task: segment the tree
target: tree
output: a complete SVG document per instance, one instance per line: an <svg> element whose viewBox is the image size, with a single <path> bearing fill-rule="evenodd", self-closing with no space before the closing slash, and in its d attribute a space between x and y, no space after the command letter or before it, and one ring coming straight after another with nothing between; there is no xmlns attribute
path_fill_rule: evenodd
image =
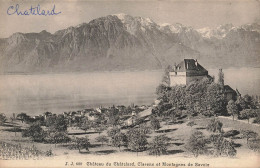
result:
<svg viewBox="0 0 260 168"><path fill-rule="evenodd" d="M120 151L120 148L121 146L126 144L127 142L127 138L125 134L120 132L116 133L112 138L112 144L114 147L118 147Z"/></svg>
<svg viewBox="0 0 260 168"><path fill-rule="evenodd" d="M91 128L90 124L87 120L86 122L82 123L81 127L79 128L85 131L85 134L87 130Z"/></svg>
<svg viewBox="0 0 260 168"><path fill-rule="evenodd" d="M256 108L254 104L254 100L252 96L249 96L247 93L246 95L242 97L244 98L246 104L246 108L252 108L252 109Z"/></svg>
<svg viewBox="0 0 260 168"><path fill-rule="evenodd" d="M53 115L51 114L53 113L46 111L48 112L44 112L43 115L46 117Z"/></svg>
<svg viewBox="0 0 260 168"><path fill-rule="evenodd" d="M112 109L109 109L108 113L109 123L113 126L114 126L118 125L120 117L119 119L119 110L113 105L114 106L110 108Z"/></svg>
<svg viewBox="0 0 260 168"><path fill-rule="evenodd" d="M62 115L58 115L58 118L57 116L56 120L54 124L54 129L58 131L67 131L67 123L64 116Z"/></svg>
<svg viewBox="0 0 260 168"><path fill-rule="evenodd" d="M168 86L169 85L161 84L156 88L156 94L158 95L158 99L162 99L164 96L170 89Z"/></svg>
<svg viewBox="0 0 260 168"><path fill-rule="evenodd" d="M207 126L207 129L208 131L217 132L221 133L222 131L222 129L223 123L218 120L214 118L212 119L211 119Z"/></svg>
<svg viewBox="0 0 260 168"><path fill-rule="evenodd" d="M248 108L246 102L243 97L238 97L235 103L236 103L237 107L238 107L238 111L242 111L243 109L247 109Z"/></svg>
<svg viewBox="0 0 260 168"><path fill-rule="evenodd" d="M233 141L229 141L224 138L222 134L213 134L210 136L210 140L213 144L214 148L214 154L217 156L224 156L222 155L230 156L232 157L236 155L237 152L234 146L234 145Z"/></svg>
<svg viewBox="0 0 260 168"><path fill-rule="evenodd" d="M145 124L147 123L142 123L144 124L139 125L139 129L142 134L150 134L151 132L151 128L150 127Z"/></svg>
<svg viewBox="0 0 260 168"><path fill-rule="evenodd" d="M130 129L127 133L128 143L128 147L133 151L137 152L137 154L138 156L138 152L142 151L146 149L146 145L148 144L146 135L142 133L139 129L135 128L134 129Z"/></svg>
<svg viewBox="0 0 260 168"><path fill-rule="evenodd" d="M102 135L95 138L97 139L94 139L98 142L101 142L102 144L103 147L103 143L108 143L109 139L106 137L108 136Z"/></svg>
<svg viewBox="0 0 260 168"><path fill-rule="evenodd" d="M213 89L218 85L212 85L212 89L208 89L209 87L212 83L214 84L211 79L204 77L204 78L198 81L193 81L187 85L185 89L186 93L185 95L186 103L186 107L188 111L192 114L193 113L201 113L205 115L203 112L206 111L208 106L210 106L210 99L206 99L209 94L210 93L213 98L217 96L219 93L217 89Z"/></svg>
<svg viewBox="0 0 260 168"><path fill-rule="evenodd" d="M16 133L19 131L21 131L21 128L17 127L13 127L13 129L12 129L15 133L15 137L16 135Z"/></svg>
<svg viewBox="0 0 260 168"><path fill-rule="evenodd" d="M150 155L154 155L159 156L162 154L166 154L167 152L167 147L170 140L170 138L169 138L165 135L158 135L160 136L155 136L151 143L149 143L148 147L149 153Z"/></svg>
<svg viewBox="0 0 260 168"><path fill-rule="evenodd" d="M108 131L107 133L109 137L113 138L116 134L120 132L120 129L116 127L113 128L109 130Z"/></svg>
<svg viewBox="0 0 260 168"><path fill-rule="evenodd" d="M49 127L50 130L54 130L63 132L66 131L67 131L67 122L64 116L63 115L53 116L55 115L47 117L46 122L46 127Z"/></svg>
<svg viewBox="0 0 260 168"><path fill-rule="evenodd" d="M252 139L254 140L249 140L248 144L247 144L249 149L260 152L260 139Z"/></svg>
<svg viewBox="0 0 260 168"><path fill-rule="evenodd" d="M169 107L169 109L173 107L177 108L175 109L179 109L181 110L186 108L187 99L186 98L187 93L185 89L185 87L177 85L178 86L171 87L171 90L166 94L169 100L170 105L171 103L171 107Z"/></svg>
<svg viewBox="0 0 260 168"><path fill-rule="evenodd" d="M84 127L83 125L86 123L85 117L79 116L75 116L74 119L74 125L79 128Z"/></svg>
<svg viewBox="0 0 260 168"><path fill-rule="evenodd" d="M47 134L46 133L41 127L39 123L33 123L33 124L29 126L30 127L22 131L22 136L24 137L28 137L32 138L33 141L38 142L43 142L45 139Z"/></svg>
<svg viewBox="0 0 260 168"><path fill-rule="evenodd" d="M233 121L234 119L234 117L237 113L238 115L238 108L234 101L232 100L231 99L228 103L227 108L228 113L233 116Z"/></svg>
<svg viewBox="0 0 260 168"><path fill-rule="evenodd" d="M6 122L7 118L5 115L6 114L1 113L0 116L0 125L2 125Z"/></svg>
<svg viewBox="0 0 260 168"><path fill-rule="evenodd" d="M249 119L256 116L256 114L255 114L253 109L245 109L240 112L240 117L243 119L247 119L249 124Z"/></svg>
<svg viewBox="0 0 260 168"><path fill-rule="evenodd" d="M55 124L57 116L53 116L55 115L51 116L47 116L45 120L45 123L46 127L51 127Z"/></svg>
<svg viewBox="0 0 260 168"><path fill-rule="evenodd" d="M101 133L102 132L105 130L105 126L101 125L98 125L98 126L94 128L96 132L97 131L99 134L100 136Z"/></svg>
<svg viewBox="0 0 260 168"><path fill-rule="evenodd" d="M169 86L170 84L170 80L169 71L170 73L173 69L171 65L168 65L165 69L165 70L162 81L163 83L164 84Z"/></svg>
<svg viewBox="0 0 260 168"><path fill-rule="evenodd" d="M73 144L69 147L73 149L78 149L79 153L81 152L81 149L87 149L85 150L89 151L90 143L88 137L86 136L87 137L83 137L81 138L77 137L73 140Z"/></svg>
<svg viewBox="0 0 260 168"><path fill-rule="evenodd" d="M67 132L63 132L53 131L51 132L49 132L49 134L48 138L49 142L54 143L55 145L56 148L56 144L61 143L69 142L70 140L69 136L68 136Z"/></svg>
<svg viewBox="0 0 260 168"><path fill-rule="evenodd" d="M256 117L253 122L259 124L260 124L260 109L255 109L255 113Z"/></svg>
<svg viewBox="0 0 260 168"><path fill-rule="evenodd" d="M21 120L22 122L23 124L23 122L28 120L30 117L31 116L29 116L25 113L21 113L17 115L17 118Z"/></svg>
<svg viewBox="0 0 260 168"><path fill-rule="evenodd" d="M151 125L152 129L154 130L158 130L160 127L160 123L158 119L152 116L150 117Z"/></svg>
<svg viewBox="0 0 260 168"><path fill-rule="evenodd" d="M251 138L255 138L255 140L258 135L256 132L249 130L242 130L241 133L243 138L246 138L247 142L248 145L248 140Z"/></svg>
<svg viewBox="0 0 260 168"><path fill-rule="evenodd" d="M187 123L187 126L190 126L191 128L195 125L197 124L193 121L191 121Z"/></svg>
<svg viewBox="0 0 260 168"><path fill-rule="evenodd" d="M220 113L224 111L225 111L226 107L226 101L224 93L224 90L222 86L213 82L207 86L207 91L206 96L202 99L204 99L203 105L206 110L208 111L212 111L213 114Z"/></svg>
<svg viewBox="0 0 260 168"><path fill-rule="evenodd" d="M144 118L136 118L135 120L135 124L140 126L140 125L144 123L145 119L144 121Z"/></svg>
<svg viewBox="0 0 260 168"><path fill-rule="evenodd" d="M197 131L193 133L188 140L185 146L186 149L190 152L192 152L195 157L198 157L199 154L203 154L206 153L207 149L208 140L205 137L201 131Z"/></svg>

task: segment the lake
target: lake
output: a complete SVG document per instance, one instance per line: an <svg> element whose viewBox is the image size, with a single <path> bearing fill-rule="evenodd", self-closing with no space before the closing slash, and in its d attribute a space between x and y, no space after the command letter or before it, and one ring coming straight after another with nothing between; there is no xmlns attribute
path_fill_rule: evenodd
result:
<svg viewBox="0 0 260 168"><path fill-rule="evenodd" d="M140 105L144 104L149 105L156 99L155 90L161 80L163 72L161 69L157 71L146 71L116 72L94 72L80 73L58 74L6 75L0 75L0 111L10 116L13 113L25 112L31 115L35 115L40 114L46 111L50 111L54 113L61 113L65 111L79 110L90 107L118 105L129 105L132 103ZM228 84L235 89L236 87L243 94L260 95L260 90L259 86L260 82L260 68L243 68L241 69L224 69L225 77L225 84ZM214 69L210 69L209 74L217 77L218 70Z"/></svg>

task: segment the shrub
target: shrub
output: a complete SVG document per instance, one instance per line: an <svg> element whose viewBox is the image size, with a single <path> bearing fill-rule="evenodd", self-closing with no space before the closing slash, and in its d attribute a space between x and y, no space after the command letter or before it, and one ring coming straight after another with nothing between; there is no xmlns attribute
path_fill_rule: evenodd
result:
<svg viewBox="0 0 260 168"><path fill-rule="evenodd" d="M254 110L252 109L245 109L241 111L239 117L241 119L247 119L248 121L249 124L249 119L257 116L256 115L256 114Z"/></svg>
<svg viewBox="0 0 260 168"><path fill-rule="evenodd" d="M144 118L137 118L135 122L136 125L140 125L144 123L145 122Z"/></svg>
<svg viewBox="0 0 260 168"><path fill-rule="evenodd" d="M203 110L202 112L201 110L201 114L208 117L214 116L214 111L210 110Z"/></svg>
<svg viewBox="0 0 260 168"><path fill-rule="evenodd" d="M260 139L252 139L254 140L249 140L248 143L248 148L252 150L257 151L259 152L260 150Z"/></svg>
<svg viewBox="0 0 260 168"><path fill-rule="evenodd" d="M211 119L207 127L207 130L213 132L220 132L218 133L222 132L222 129L223 123L218 120L214 118L212 119Z"/></svg>
<svg viewBox="0 0 260 168"><path fill-rule="evenodd" d="M256 132L249 130L242 130L241 133L243 138L246 138L247 142L247 145L249 140L251 138L255 138L255 140L258 135Z"/></svg>
<svg viewBox="0 0 260 168"><path fill-rule="evenodd" d="M190 137L185 145L185 148L190 152L196 157L197 157L201 154L205 154L207 151L207 145L208 141L205 137L201 131L197 131L193 133Z"/></svg>
<svg viewBox="0 0 260 168"><path fill-rule="evenodd" d="M138 152L143 151L146 149L146 145L148 144L146 135L141 132L140 129L139 129L133 128L135 129L131 129L127 132L128 146L131 150L137 152L138 155Z"/></svg>
<svg viewBox="0 0 260 168"><path fill-rule="evenodd" d="M56 148L56 144L61 143L65 143L70 141L71 140L67 133L68 132L60 132L56 131L50 132L49 130L48 136L45 138L46 142L50 143L54 143Z"/></svg>
<svg viewBox="0 0 260 168"><path fill-rule="evenodd" d="M25 137L30 137L33 141L38 142L43 142L45 139L47 135L46 133L41 127L38 123L35 123L33 124L28 128L22 131L22 136Z"/></svg>
<svg viewBox="0 0 260 168"><path fill-rule="evenodd" d="M49 151L48 149L45 153L45 156L49 157L53 156L53 153L51 149Z"/></svg>
<svg viewBox="0 0 260 168"><path fill-rule="evenodd" d="M222 135L227 138L235 136L239 134L240 132L237 130L231 130L226 132Z"/></svg>
<svg viewBox="0 0 260 168"><path fill-rule="evenodd" d="M197 124L193 121L191 121L187 123L187 127L188 126L192 127Z"/></svg>
<svg viewBox="0 0 260 168"><path fill-rule="evenodd" d="M256 109L256 117L253 122L254 123L260 124L260 110L258 109Z"/></svg>
<svg viewBox="0 0 260 168"><path fill-rule="evenodd" d="M88 137L86 136L87 137L83 137L81 138L77 137L73 139L72 144L69 145L69 149L78 149L79 153L81 152L81 149L86 149L88 152L89 150L90 143Z"/></svg>
<svg viewBox="0 0 260 168"><path fill-rule="evenodd" d="M1 113L0 116L0 125L2 125L6 122L7 118L6 118L5 114Z"/></svg>
<svg viewBox="0 0 260 168"><path fill-rule="evenodd" d="M232 100L231 99L228 103L227 108L228 114L232 115L234 121L234 116L238 114L239 111L238 110L237 104Z"/></svg>
<svg viewBox="0 0 260 168"><path fill-rule="evenodd" d="M170 138L168 138L168 137L164 135L159 135L161 136L155 136L153 140L148 146L149 154L152 155L160 156L162 154L166 154L167 152L167 148Z"/></svg>
<svg viewBox="0 0 260 168"><path fill-rule="evenodd" d="M214 152L212 152L216 155L214 156L228 156L232 157L236 155L237 152L234 146L234 145L233 141L229 141L224 138L222 134L214 134L210 136L210 140L212 143L214 147Z"/></svg>
<svg viewBox="0 0 260 168"><path fill-rule="evenodd" d="M151 121L151 125L152 129L157 130L160 128L160 123L158 119L154 117L152 117L150 119Z"/></svg>
<svg viewBox="0 0 260 168"><path fill-rule="evenodd" d="M115 135L116 134L120 132L120 129L116 127L113 128L109 130L108 131L107 133L109 137L113 138Z"/></svg>
<svg viewBox="0 0 260 168"><path fill-rule="evenodd" d="M112 144L114 147L118 147L120 151L120 147L127 144L127 138L125 134L120 132L116 134L115 135L112 139Z"/></svg>
<svg viewBox="0 0 260 168"><path fill-rule="evenodd" d="M145 124L141 124L140 126L139 124L139 129L142 134L150 134L151 132L151 127L150 127Z"/></svg>

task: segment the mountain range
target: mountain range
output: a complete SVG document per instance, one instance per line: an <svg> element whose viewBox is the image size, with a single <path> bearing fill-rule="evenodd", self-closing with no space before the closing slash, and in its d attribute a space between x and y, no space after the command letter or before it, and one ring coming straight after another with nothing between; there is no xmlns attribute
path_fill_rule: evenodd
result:
<svg viewBox="0 0 260 168"><path fill-rule="evenodd" d="M127 70L143 70L160 69L178 62L185 58L194 58L203 63L204 67L213 68L246 67L259 67L260 45L260 25L257 23L243 25L236 27L231 24L222 25L213 29L209 28L195 29L178 23L174 24L158 24L148 18L135 17L125 14L114 14L92 20L88 23L84 23L74 27L70 27L66 29L60 30L52 34L44 30L39 33L15 33L9 37L0 39L0 72L52 72L59 71L63 72L72 71L94 71Z"/></svg>

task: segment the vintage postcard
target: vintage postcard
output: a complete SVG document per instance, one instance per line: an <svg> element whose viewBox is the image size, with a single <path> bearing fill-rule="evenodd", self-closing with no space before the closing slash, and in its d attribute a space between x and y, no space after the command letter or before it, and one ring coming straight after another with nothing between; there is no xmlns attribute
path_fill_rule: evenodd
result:
<svg viewBox="0 0 260 168"><path fill-rule="evenodd" d="M65 168L106 167L137 167L141 168L150 167L188 168L209 167L260 167L260 161L260 0L254 0L48 0L0 0L0 168L61 167Z"/></svg>

